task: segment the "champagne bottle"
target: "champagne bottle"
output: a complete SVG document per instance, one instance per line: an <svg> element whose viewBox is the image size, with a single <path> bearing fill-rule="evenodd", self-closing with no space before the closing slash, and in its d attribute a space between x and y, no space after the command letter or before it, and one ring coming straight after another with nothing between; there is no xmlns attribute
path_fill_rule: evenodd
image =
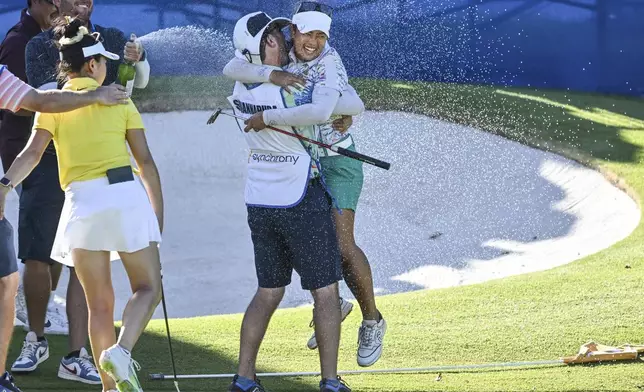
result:
<svg viewBox="0 0 644 392"><path fill-rule="evenodd" d="M128 60L124 60L124 62L119 65L117 79L119 83L126 88L127 94L131 97L133 90L134 80L136 72L134 64ZM135 34L131 34L130 42L137 44L137 47L141 45L137 42L137 38Z"/></svg>

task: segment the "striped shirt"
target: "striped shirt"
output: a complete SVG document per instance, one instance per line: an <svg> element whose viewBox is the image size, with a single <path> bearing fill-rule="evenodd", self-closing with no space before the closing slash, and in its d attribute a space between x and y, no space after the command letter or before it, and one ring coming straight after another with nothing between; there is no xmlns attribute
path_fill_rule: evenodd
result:
<svg viewBox="0 0 644 392"><path fill-rule="evenodd" d="M31 87L16 77L7 69L5 65L0 65L0 109L10 110L15 113L20 110L24 98L32 89Z"/></svg>

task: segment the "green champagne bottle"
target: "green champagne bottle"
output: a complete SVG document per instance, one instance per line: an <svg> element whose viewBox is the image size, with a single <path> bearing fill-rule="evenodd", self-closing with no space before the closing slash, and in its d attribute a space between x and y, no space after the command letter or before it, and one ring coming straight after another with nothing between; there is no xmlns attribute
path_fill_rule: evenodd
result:
<svg viewBox="0 0 644 392"><path fill-rule="evenodd" d="M125 86L128 96L131 97L133 90L134 81L136 72L134 64L124 59L124 62L119 65L117 79L120 85ZM130 41L138 45L135 34L131 34Z"/></svg>

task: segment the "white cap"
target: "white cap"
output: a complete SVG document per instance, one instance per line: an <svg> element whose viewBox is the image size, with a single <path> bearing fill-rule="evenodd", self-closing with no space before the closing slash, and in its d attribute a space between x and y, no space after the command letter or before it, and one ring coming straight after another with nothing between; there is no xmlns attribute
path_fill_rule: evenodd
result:
<svg viewBox="0 0 644 392"><path fill-rule="evenodd" d="M323 31L330 39L330 31L332 19L324 13L316 11L308 11L306 12L301 12L297 13L293 16L292 23L297 26L297 29L303 34L313 31Z"/></svg>
<svg viewBox="0 0 644 392"><path fill-rule="evenodd" d="M286 18L272 18L263 12L255 12L246 15L239 19L235 26L233 34L233 40L234 46L237 51L236 56L245 59L250 62L256 64L262 64L260 53L260 44L265 30L274 23L278 23L280 28L290 25L291 21Z"/></svg>

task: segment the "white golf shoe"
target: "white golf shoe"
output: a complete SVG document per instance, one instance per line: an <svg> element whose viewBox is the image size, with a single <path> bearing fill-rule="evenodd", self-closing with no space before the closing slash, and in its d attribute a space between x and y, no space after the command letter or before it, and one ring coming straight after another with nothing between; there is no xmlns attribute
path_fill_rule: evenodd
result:
<svg viewBox="0 0 644 392"><path fill-rule="evenodd" d="M357 361L361 367L367 367L371 366L377 362L381 356L383 347L383 342L387 327L386 321L383 317L380 322L364 320L359 330Z"/></svg>
<svg viewBox="0 0 644 392"><path fill-rule="evenodd" d="M117 344L102 352L99 361L101 369L111 377L115 381L120 392L143 392L142 388L136 373L140 369L140 365L131 358L131 354Z"/></svg>
<svg viewBox="0 0 644 392"><path fill-rule="evenodd" d="M354 305L350 302L340 298L341 313L342 315L342 321L344 321L352 311ZM307 343L307 347L312 350L317 348L318 345L314 331L311 337ZM314 328L314 320L311 320L310 327Z"/></svg>
<svg viewBox="0 0 644 392"><path fill-rule="evenodd" d="M52 296L48 304L45 322L45 329L44 331L46 335L69 335L69 327L65 308L61 303L65 302L64 298L59 297L52 293ZM16 306L16 319L14 322L14 326L21 326L25 332L29 332L30 330L27 311L26 301L22 284L20 285L17 293L15 302Z"/></svg>

